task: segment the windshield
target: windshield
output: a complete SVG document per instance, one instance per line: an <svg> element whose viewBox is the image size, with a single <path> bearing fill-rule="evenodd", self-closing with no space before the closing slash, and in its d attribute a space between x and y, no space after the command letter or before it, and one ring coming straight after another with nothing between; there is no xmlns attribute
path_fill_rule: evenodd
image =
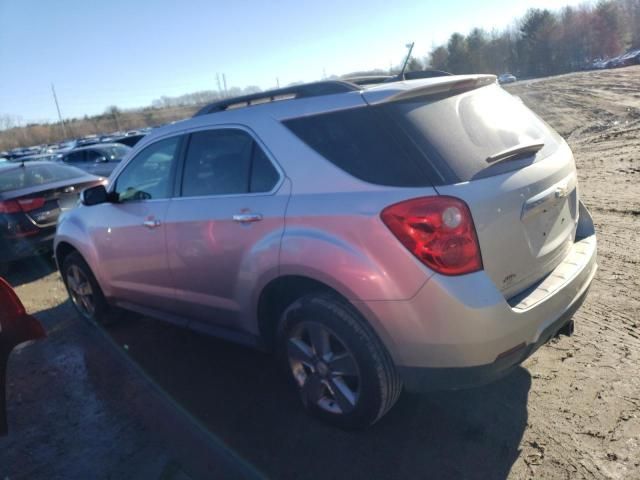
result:
<svg viewBox="0 0 640 480"><path fill-rule="evenodd" d="M33 165L9 169L9 168L0 169L0 193L53 183L60 181L81 177L88 174L76 168L62 165L52 164L43 164L41 165Z"/></svg>

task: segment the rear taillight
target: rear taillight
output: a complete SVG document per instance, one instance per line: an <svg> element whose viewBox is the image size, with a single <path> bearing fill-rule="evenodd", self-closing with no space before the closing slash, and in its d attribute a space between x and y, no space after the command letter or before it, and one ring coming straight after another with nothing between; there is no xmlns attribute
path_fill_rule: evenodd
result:
<svg viewBox="0 0 640 480"><path fill-rule="evenodd" d="M41 197L34 198L26 198L15 200L0 201L0 213L13 213L28 212L42 207L45 203L45 199Z"/></svg>
<svg viewBox="0 0 640 480"><path fill-rule="evenodd" d="M20 199L16 201L20 206L23 212L27 212L41 208L45 203L45 199L41 197L31 198Z"/></svg>
<svg viewBox="0 0 640 480"><path fill-rule="evenodd" d="M6 201L0 201L0 213L4 213L9 214L14 213L18 213L22 211L19 204L14 200L10 200Z"/></svg>
<svg viewBox="0 0 640 480"><path fill-rule="evenodd" d="M408 250L427 266L437 272L447 275L460 275L483 269L479 246L471 214L466 203L457 198L444 196L416 198L392 205L384 209L381 214L383 222Z"/></svg>

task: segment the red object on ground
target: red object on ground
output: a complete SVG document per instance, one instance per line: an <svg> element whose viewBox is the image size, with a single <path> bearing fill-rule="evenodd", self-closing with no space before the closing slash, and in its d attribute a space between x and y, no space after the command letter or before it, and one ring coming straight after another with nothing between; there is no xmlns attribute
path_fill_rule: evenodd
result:
<svg viewBox="0 0 640 480"><path fill-rule="evenodd" d="M4 279L0 278L0 435L6 434L8 430L6 412L6 373L9 356L12 350L22 343L42 338L46 336L45 330L38 320L27 314L25 308L12 288Z"/></svg>

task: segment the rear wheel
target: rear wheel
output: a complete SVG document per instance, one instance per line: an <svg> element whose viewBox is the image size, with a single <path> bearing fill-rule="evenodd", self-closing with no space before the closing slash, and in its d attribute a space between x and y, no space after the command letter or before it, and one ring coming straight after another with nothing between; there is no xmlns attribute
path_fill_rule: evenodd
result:
<svg viewBox="0 0 640 480"><path fill-rule="evenodd" d="M106 325L113 322L114 318L113 312L107 303L101 290L97 282L88 265L79 253L73 252L67 256L64 260L61 273L66 287L73 305L78 313L85 319L92 323Z"/></svg>
<svg viewBox="0 0 640 480"><path fill-rule="evenodd" d="M376 422L394 405L401 392L401 383L389 354L370 327L353 307L336 295L326 294L312 294L297 300L282 314L278 338L279 353L298 390L305 408L312 414L331 424L347 429L364 428Z"/></svg>

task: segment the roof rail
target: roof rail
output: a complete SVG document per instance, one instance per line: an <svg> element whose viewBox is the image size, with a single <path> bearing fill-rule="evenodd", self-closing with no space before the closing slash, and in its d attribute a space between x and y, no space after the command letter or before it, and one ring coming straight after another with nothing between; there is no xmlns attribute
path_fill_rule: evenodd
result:
<svg viewBox="0 0 640 480"><path fill-rule="evenodd" d="M379 75L365 76L345 77L344 81L363 86L394 82L406 80L433 78L443 76L448 76L452 75L451 73L433 69L426 70L405 72L403 75Z"/></svg>
<svg viewBox="0 0 640 480"><path fill-rule="evenodd" d="M346 81L332 80L303 84L281 88L238 97L229 98L209 104L199 110L194 117L227 110L283 100L320 96L360 90L358 86Z"/></svg>
<svg viewBox="0 0 640 480"><path fill-rule="evenodd" d="M358 85L370 85L382 83L392 81L398 77L387 75L371 75L367 76L365 75L363 76L346 77L342 80Z"/></svg>
<svg viewBox="0 0 640 480"><path fill-rule="evenodd" d="M425 70L413 71L405 72L401 79L399 75L393 80L390 81L408 80L419 79L431 78L445 76L452 76L453 74L448 72L434 69L429 69Z"/></svg>

